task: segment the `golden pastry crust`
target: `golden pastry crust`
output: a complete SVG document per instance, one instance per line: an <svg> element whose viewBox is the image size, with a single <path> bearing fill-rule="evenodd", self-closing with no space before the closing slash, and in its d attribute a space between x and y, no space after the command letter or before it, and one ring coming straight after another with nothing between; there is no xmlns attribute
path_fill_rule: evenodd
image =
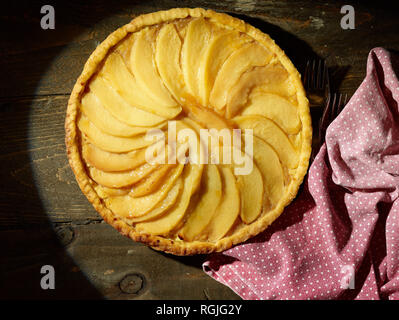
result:
<svg viewBox="0 0 399 320"><path fill-rule="evenodd" d="M141 15L111 34L97 47L88 60L72 91L68 104L65 126L66 134L65 140L69 162L81 190L104 220L124 235L132 239L146 244L158 250L178 255L185 255L202 254L225 250L258 234L264 230L282 213L284 209L295 197L307 171L311 149L312 130L308 102L301 82L300 75L292 63L285 54L270 37L243 21L225 14L199 8L192 9L184 8L179 8ZM77 121L80 100L85 89L86 84L95 73L110 49L121 41L127 34L136 32L145 27L188 17L205 17L216 23L235 29L247 34L262 44L277 56L280 62L289 73L291 81L295 87L299 115L302 125L301 137L302 141L301 149L299 153L299 164L283 196L274 209L260 216L256 221L213 243L204 241L196 241L188 242L178 239L170 239L160 236L142 233L135 230L135 228L125 222L106 207L103 201L96 192L86 171L85 165L80 152L79 130L77 126Z"/></svg>

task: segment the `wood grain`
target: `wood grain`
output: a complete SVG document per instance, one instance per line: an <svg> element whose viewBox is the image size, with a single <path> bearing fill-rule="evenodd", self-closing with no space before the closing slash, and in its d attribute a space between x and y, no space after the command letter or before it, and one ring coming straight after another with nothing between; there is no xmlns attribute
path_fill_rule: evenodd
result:
<svg viewBox="0 0 399 320"><path fill-rule="evenodd" d="M107 35L139 14L181 6L181 2L168 0L162 1L121 1L117 3L104 1L75 1L53 2L56 13L56 30L44 30L40 29L40 1L29 1L7 4L0 14L0 34L3 44L0 50L0 68L3 74L0 93L0 241L6 245L0 258L0 298L39 298L178 299L238 299L231 290L208 277L201 269L202 256L179 258L157 252L123 237L103 222L79 190L66 159L64 141L64 120L68 96L89 55ZM209 8L226 12L241 18L268 33L286 52L301 71L307 59L318 57L324 58L330 68L333 89L352 95L365 76L367 54L373 47L380 46L399 51L398 24L394 9L357 2L353 4L356 14L356 30L342 30L339 23L341 18L340 9L344 2L298 1L185 1L184 6ZM40 267L45 264L54 264L57 276L57 290L45 292L39 288ZM141 283L125 288L120 282L130 274ZM138 293L125 293L135 287L141 287Z"/></svg>

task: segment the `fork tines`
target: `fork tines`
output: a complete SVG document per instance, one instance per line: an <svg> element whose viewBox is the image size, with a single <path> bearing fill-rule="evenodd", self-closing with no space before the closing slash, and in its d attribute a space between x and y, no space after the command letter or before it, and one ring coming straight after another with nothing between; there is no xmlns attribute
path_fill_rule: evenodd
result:
<svg viewBox="0 0 399 320"><path fill-rule="evenodd" d="M324 60L308 60L305 68L303 81L305 89L309 98L311 106L322 106L324 100L326 96L329 91L329 83L328 68Z"/></svg>
<svg viewBox="0 0 399 320"><path fill-rule="evenodd" d="M307 90L308 89L317 89L322 90L325 86L326 81L327 83L327 79L328 71L327 66L324 60L311 60L313 61L308 60L306 66L304 76L304 84Z"/></svg>
<svg viewBox="0 0 399 320"><path fill-rule="evenodd" d="M327 98L326 105L319 123L319 137L321 141L320 144L324 141L325 132L330 123L338 116L346 104L347 100L347 94L344 95L340 93L334 93L333 95L329 94Z"/></svg>

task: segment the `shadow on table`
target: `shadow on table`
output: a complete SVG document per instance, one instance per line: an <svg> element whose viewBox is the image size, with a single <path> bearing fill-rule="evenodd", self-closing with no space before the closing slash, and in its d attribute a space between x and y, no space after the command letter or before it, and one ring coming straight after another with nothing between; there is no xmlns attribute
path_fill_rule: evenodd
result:
<svg viewBox="0 0 399 320"><path fill-rule="evenodd" d="M104 1L51 1L51 5L55 8L56 29L43 31L40 27L41 8L44 3L40 1L6 2L0 15L2 46L0 53L0 65L2 72L0 91L0 180L0 241L2 245L2 251L0 255L0 299L98 299L103 297L64 249L73 239L73 230L66 228L59 229L54 226L48 217L38 189L38 184L32 164L32 156L35 150L30 132L31 117L35 116L33 108L34 100L39 97L37 91L43 76L50 68L54 68L53 63L67 45L80 35L80 28L90 28L100 21L127 6L134 6L136 1L126 1L111 5ZM41 274L42 265L52 265L55 270L55 290L43 290L39 284L45 274ZM58 72L68 72L68 66L57 66L54 78L64 76ZM48 99L52 90L42 95L43 99ZM53 185L55 177L49 177L49 184ZM59 142L60 147L64 144L63 137ZM61 208L67 212L70 208Z"/></svg>

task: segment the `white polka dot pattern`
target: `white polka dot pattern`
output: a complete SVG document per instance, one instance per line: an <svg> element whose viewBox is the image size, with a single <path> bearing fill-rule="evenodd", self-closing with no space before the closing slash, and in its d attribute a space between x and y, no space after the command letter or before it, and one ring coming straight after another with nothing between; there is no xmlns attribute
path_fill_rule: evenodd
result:
<svg viewBox="0 0 399 320"><path fill-rule="evenodd" d="M369 54L367 66L367 76L345 108L327 130L326 141L312 165L303 189L296 199L273 225L263 233L250 241L219 254L212 255L203 265L204 271L217 280L228 286L244 299L399 299L399 84L399 57L382 48L375 48Z"/></svg>

